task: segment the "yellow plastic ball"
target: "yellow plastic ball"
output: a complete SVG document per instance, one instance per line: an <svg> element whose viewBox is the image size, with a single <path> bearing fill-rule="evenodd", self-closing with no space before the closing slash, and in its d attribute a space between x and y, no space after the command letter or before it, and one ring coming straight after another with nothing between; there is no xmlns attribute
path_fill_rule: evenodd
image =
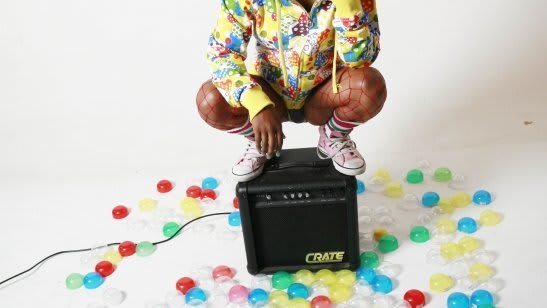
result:
<svg viewBox="0 0 547 308"><path fill-rule="evenodd" d="M451 289L454 285L454 281L450 276L440 273L436 273L430 277L429 284L431 290L437 292L445 292Z"/></svg>
<svg viewBox="0 0 547 308"><path fill-rule="evenodd" d="M315 278L323 283L328 286L329 285L336 283L337 279L337 277L331 270L325 269L321 269L323 270L319 270L315 275Z"/></svg>
<svg viewBox="0 0 547 308"><path fill-rule="evenodd" d="M444 234L452 234L456 232L457 230L457 225L455 221L447 218L439 218L436 223L436 226L439 231Z"/></svg>
<svg viewBox="0 0 547 308"><path fill-rule="evenodd" d="M481 245L480 241L475 238L471 236L464 236L458 241L458 245L462 248L465 253L470 253L476 250L481 247Z"/></svg>
<svg viewBox="0 0 547 308"><path fill-rule="evenodd" d="M488 280L489 279L494 276L494 272L493 268L486 264L482 263L474 263L469 269L469 278L474 281L477 282L483 282Z"/></svg>
<svg viewBox="0 0 547 308"><path fill-rule="evenodd" d="M450 242L446 243L442 243L440 246L440 251L441 255L445 260L450 261L451 261L459 257L463 256L464 253L464 249L458 244Z"/></svg>
<svg viewBox="0 0 547 308"><path fill-rule="evenodd" d="M353 295L353 291L352 287L340 283L336 283L330 286L329 287L329 298L336 304L338 304L346 301Z"/></svg>
<svg viewBox="0 0 547 308"><path fill-rule="evenodd" d="M203 215L203 209L202 211L201 207L198 206L196 207L192 207L183 211L183 213L186 219L190 220L194 219Z"/></svg>
<svg viewBox="0 0 547 308"><path fill-rule="evenodd" d="M311 308L311 304L306 299L300 298L293 298L295 299L291 299L288 303L288 308Z"/></svg>
<svg viewBox="0 0 547 308"><path fill-rule="evenodd" d="M344 269L337 272L336 275L338 279L337 282L351 287L355 284L356 280L356 273L346 269Z"/></svg>
<svg viewBox="0 0 547 308"><path fill-rule="evenodd" d="M114 250L108 250L103 256L104 260L108 261L114 265L116 265L122 261L122 257L120 253L118 251Z"/></svg>
<svg viewBox="0 0 547 308"><path fill-rule="evenodd" d="M373 238L377 241L378 241L383 237L388 234L389 234L389 231L386 229L382 228L378 228L374 230L373 234Z"/></svg>
<svg viewBox="0 0 547 308"><path fill-rule="evenodd" d="M185 209L192 208L192 207L199 206L199 202L194 198L190 197L185 197L180 203L180 207L182 211L185 211Z"/></svg>
<svg viewBox="0 0 547 308"><path fill-rule="evenodd" d="M457 208L464 208L471 204L472 200L471 196L468 193L464 192L458 192L454 194L453 194L451 198L451 203Z"/></svg>
<svg viewBox="0 0 547 308"><path fill-rule="evenodd" d="M269 302L270 306L277 308L285 308L288 306L289 302L288 294L286 292L279 290L274 290L276 291L272 291L269 295Z"/></svg>
<svg viewBox="0 0 547 308"><path fill-rule="evenodd" d="M445 198L441 198L436 207L434 208L437 209L438 213L443 214L451 214L455 211L455 207L449 199Z"/></svg>
<svg viewBox="0 0 547 308"><path fill-rule="evenodd" d="M485 226L495 226L501 222L502 218L501 214L491 210L486 210L481 213L479 218L478 220L480 225Z"/></svg>
<svg viewBox="0 0 547 308"><path fill-rule="evenodd" d="M373 175L373 177L378 177L384 180L384 182L389 182L391 179L390 174L388 170L383 168L379 168L381 169L377 169Z"/></svg>
<svg viewBox="0 0 547 308"><path fill-rule="evenodd" d="M315 276L311 271L306 269L303 269L296 272L293 277L295 282L301 283L308 287L312 285L316 280Z"/></svg>
<svg viewBox="0 0 547 308"><path fill-rule="evenodd" d="M140 200L138 204L138 207L141 212L150 212L155 210L157 206L157 201L153 199L149 198L145 198L141 200Z"/></svg>
<svg viewBox="0 0 547 308"><path fill-rule="evenodd" d="M385 196L393 198L400 198L404 196L404 192L403 187L400 183L394 182L388 182L386 186L384 193Z"/></svg>

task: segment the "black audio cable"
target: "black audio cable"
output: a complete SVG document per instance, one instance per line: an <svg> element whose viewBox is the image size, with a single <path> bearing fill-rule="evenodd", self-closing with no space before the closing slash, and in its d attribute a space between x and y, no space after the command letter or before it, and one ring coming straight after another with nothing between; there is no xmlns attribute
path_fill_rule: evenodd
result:
<svg viewBox="0 0 547 308"><path fill-rule="evenodd" d="M69 250L60 251L52 254L44 258L29 268L0 282L0 286L14 279L31 271L48 260L56 256L64 254L81 252L90 251L94 249L119 245L121 243L110 243L103 246L88 248ZM201 216L191 220L184 224L170 237L160 241L154 242L151 244L156 245L165 243L171 240L175 237L181 232L183 228L194 222L202 219L207 217L223 215L229 215L231 212L220 212L218 213L214 213Z"/></svg>

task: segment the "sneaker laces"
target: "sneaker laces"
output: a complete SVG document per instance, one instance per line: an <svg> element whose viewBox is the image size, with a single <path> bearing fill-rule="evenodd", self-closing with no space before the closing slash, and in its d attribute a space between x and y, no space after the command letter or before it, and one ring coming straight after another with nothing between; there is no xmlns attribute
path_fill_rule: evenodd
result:
<svg viewBox="0 0 547 308"><path fill-rule="evenodd" d="M332 159L334 156L343 155L349 152L351 156L355 156L356 145L354 141L348 136L350 135L345 135L347 136L339 137L327 137L328 139L331 143L331 147L336 150L332 154L327 156L325 159Z"/></svg>
<svg viewBox="0 0 547 308"><path fill-rule="evenodd" d="M247 147L242 157L239 161L238 164L240 164L245 162L249 162L252 164L251 165L255 162L260 158L264 156L264 154L261 154L256 147L255 142L249 140Z"/></svg>

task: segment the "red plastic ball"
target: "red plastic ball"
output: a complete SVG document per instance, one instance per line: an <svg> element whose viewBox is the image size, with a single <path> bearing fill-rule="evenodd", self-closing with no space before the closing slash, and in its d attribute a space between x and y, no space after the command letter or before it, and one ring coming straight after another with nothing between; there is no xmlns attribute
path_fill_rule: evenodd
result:
<svg viewBox="0 0 547 308"><path fill-rule="evenodd" d="M331 300L326 296L321 295L313 298L311 302L311 308L329 308L333 307L332 304Z"/></svg>
<svg viewBox="0 0 547 308"><path fill-rule="evenodd" d="M215 267L212 272L212 278L215 280L222 278L233 278L235 275L234 271L229 267L224 265L220 265L220 266Z"/></svg>
<svg viewBox="0 0 547 308"><path fill-rule="evenodd" d="M121 256L124 257L130 256L136 253L136 245L134 242L128 241L124 241L118 246L118 250Z"/></svg>
<svg viewBox="0 0 547 308"><path fill-rule="evenodd" d="M172 190L173 188L173 183L168 180L167 180L163 179L165 180L160 180L157 184L157 188L158 192L162 193L166 193Z"/></svg>
<svg viewBox="0 0 547 308"><path fill-rule="evenodd" d="M186 194L188 197L197 198L201 197L202 191L201 187L194 185L189 187L188 187L186 191Z"/></svg>
<svg viewBox="0 0 547 308"><path fill-rule="evenodd" d="M214 190L210 189L203 189L200 198L202 199L209 198L213 200L215 200L217 197L216 192Z"/></svg>
<svg viewBox="0 0 547 308"><path fill-rule="evenodd" d="M95 265L95 271L103 277L107 277L109 276L115 271L115 267L111 262L107 261L101 261Z"/></svg>
<svg viewBox="0 0 547 308"><path fill-rule="evenodd" d="M410 304L412 308L421 308L426 305L425 304L426 300L424 294L420 291L416 289L412 289L407 291L404 295L404 300Z"/></svg>
<svg viewBox="0 0 547 308"><path fill-rule="evenodd" d="M237 197L238 196L234 197L233 202L233 206L235 209L239 209L239 201Z"/></svg>
<svg viewBox="0 0 547 308"><path fill-rule="evenodd" d="M181 293L186 294L188 290L195 287L196 285L195 281L191 278L187 277L181 277L176 283L176 289L181 292Z"/></svg>
<svg viewBox="0 0 547 308"><path fill-rule="evenodd" d="M128 216L129 215L129 211L127 207L123 205L118 205L112 209L112 215L114 219L122 219Z"/></svg>

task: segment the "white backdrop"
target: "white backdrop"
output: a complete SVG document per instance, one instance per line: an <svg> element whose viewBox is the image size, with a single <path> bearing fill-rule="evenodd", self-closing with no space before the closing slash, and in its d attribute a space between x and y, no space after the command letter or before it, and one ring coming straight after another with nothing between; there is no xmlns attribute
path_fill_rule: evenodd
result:
<svg viewBox="0 0 547 308"><path fill-rule="evenodd" d="M199 85L210 76L204 56L209 32L214 25L218 7L217 1L27 0L0 0L0 241L3 246L0 265L0 280L54 250L120 239L124 233L109 225L108 212L114 203L134 201L150 193L156 180L164 177L182 181L189 177L203 176L229 169L244 145L241 139L215 130L203 123L195 108L194 97ZM501 275L509 282L499 298L501 308L523 306L524 294L534 294L539 302L539 281L547 272L544 250L536 254L524 249L541 240L539 228L547 219L541 203L547 152L547 23L545 19L547 2L540 0L512 1L506 0L421 1L378 1L383 50L374 66L384 74L388 88L388 99L382 114L352 134L372 169L384 166L403 171L424 156L439 164L448 164L475 176L480 183L498 188L501 203L503 194L507 197L503 209L515 218L499 229L511 239L506 242L498 238L498 248L508 255L526 259L500 258ZM66 256L52 261L30 278L0 290L0 307L33 307L47 299L52 301L47 307L68 307L65 290L52 291L51 276L58 282L78 264L77 256ZM285 124L286 147L315 146L317 131L309 125ZM136 284L124 307L132 307L162 292L143 292ZM244 270L242 253L226 253L227 258ZM204 249L210 265L227 261ZM161 289L159 281L173 282L159 275L152 288ZM439 308L445 297L435 297ZM135 270L151 265L143 261Z"/></svg>

